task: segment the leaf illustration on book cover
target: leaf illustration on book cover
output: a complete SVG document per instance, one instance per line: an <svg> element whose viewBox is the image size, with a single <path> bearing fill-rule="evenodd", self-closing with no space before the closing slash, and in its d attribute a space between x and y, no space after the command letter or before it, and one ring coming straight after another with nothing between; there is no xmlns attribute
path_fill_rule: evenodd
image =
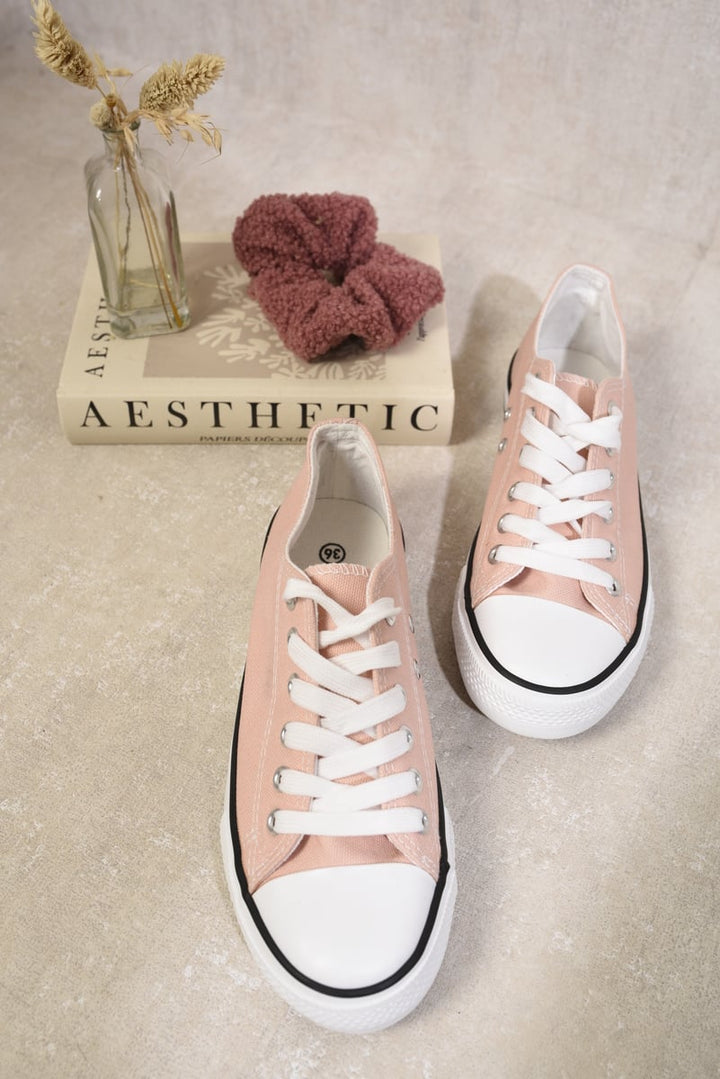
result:
<svg viewBox="0 0 720 1079"><path fill-rule="evenodd" d="M213 298L229 300L240 302L245 294L249 283L249 275L239 265L228 264L205 271L204 276L215 280L216 284L213 289Z"/></svg>
<svg viewBox="0 0 720 1079"><path fill-rule="evenodd" d="M246 341L234 343L228 348L220 349L218 353L228 364L240 362L255 362L260 358L260 362L264 362L264 358L271 346L271 342L265 339L251 338Z"/></svg>
<svg viewBox="0 0 720 1079"><path fill-rule="evenodd" d="M347 377L353 379L384 379L386 376L385 353L370 353L359 357L348 363L347 372Z"/></svg>
<svg viewBox="0 0 720 1079"><path fill-rule="evenodd" d="M277 337L277 346L273 351L260 358L260 363L271 372L272 376L300 378L306 377L307 364L300 360L287 350Z"/></svg>
<svg viewBox="0 0 720 1079"><path fill-rule="evenodd" d="M244 320L242 311L234 308L225 308L214 315L204 320L195 332L195 336L200 344L212 348L216 348L229 342L234 343L242 339L244 332Z"/></svg>

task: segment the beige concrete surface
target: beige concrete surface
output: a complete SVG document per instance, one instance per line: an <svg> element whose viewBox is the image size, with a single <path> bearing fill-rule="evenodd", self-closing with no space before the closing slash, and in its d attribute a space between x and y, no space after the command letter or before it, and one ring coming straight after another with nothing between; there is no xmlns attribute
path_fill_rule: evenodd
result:
<svg viewBox="0 0 720 1079"><path fill-rule="evenodd" d="M212 161L201 147L170 149L181 223L187 231L223 231L260 192L341 190L371 197L386 231L437 231L442 243L458 402L453 443L449 448L389 448L383 453L406 534L416 616L442 780L457 837L459 896L447 958L433 990L411 1018L380 1035L356 1037L329 1034L296 1017L262 982L236 927L223 879L218 833L231 731L260 549L268 519L299 465L302 447L72 447L60 434L54 394L89 241L81 168L99 141L86 119L92 95L43 71L31 53L26 5L3 0L0 81L2 131L0 482L1 619L0 648L1 827L0 1076L15 1077L408 1077L420 1079L702 1079L720 1074L718 934L720 836L717 494L720 303L720 99L717 93L720 13L715 2L427 0L283 0L214 6L162 2L116 8L70 0L59 7L78 36L112 63L147 67L203 49L224 52L229 70L204 103L225 133L224 155ZM482 507L499 426L503 380L509 358L557 272L574 260L593 261L613 274L626 324L639 413L640 465L657 607L650 650L629 692L607 720L583 736L556 744L514 737L474 712L461 686L449 630L453 588Z"/></svg>

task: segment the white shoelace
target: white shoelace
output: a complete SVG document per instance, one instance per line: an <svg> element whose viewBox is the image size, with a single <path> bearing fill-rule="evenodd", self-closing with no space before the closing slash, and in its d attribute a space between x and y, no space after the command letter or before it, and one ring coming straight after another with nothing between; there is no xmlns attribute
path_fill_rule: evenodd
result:
<svg viewBox="0 0 720 1079"><path fill-rule="evenodd" d="M320 650L342 641L354 640L358 649L328 659L304 641L296 630L288 635L288 651L293 663L311 682L294 673L288 684L291 702L319 716L319 725L294 720L285 725L282 736L285 748L312 753L318 758L314 775L286 767L277 769L273 782L280 793L311 797L309 811L277 809L267 823L275 833L336 836L371 836L424 831L428 821L422 809L404 806L387 808L388 803L419 791L421 778L415 769L377 778L376 768L400 757L412 747L413 735L406 726L378 739L373 728L403 712L407 696L399 684L377 695L368 672L401 666L400 651L396 641L371 647L367 633L376 625L401 613L390 597L381 598L354 616L311 582L291 578L282 597L289 604L300 598L310 599L329 613L337 628L319 633ZM338 781L365 773L368 777L355 785ZM351 737L364 731L371 739L362 744Z"/></svg>
<svg viewBox="0 0 720 1079"><path fill-rule="evenodd" d="M621 447L620 428L623 413L613 407L607 416L593 420L559 387L528 373L522 392L531 400L548 407L552 413L548 427L537 420L531 407L524 416L520 431L526 440L519 457L520 465L541 476L542 484L519 481L511 489L511 498L536 507L537 513L529 519L513 513L505 513L498 524L499 531L516 535L530 541L530 546L498 545L491 550L489 559L605 586L612 595L618 595L619 587L612 575L589 561L602 559L613 561L616 556L614 545L607 539L569 539L555 531L552 526L567 523L578 536L582 531L582 518L595 513L607 522L612 518L613 504L607 499L586 498L607 491L615 481L610 468L587 470L587 459L579 452L593 445L603 447L612 453Z"/></svg>

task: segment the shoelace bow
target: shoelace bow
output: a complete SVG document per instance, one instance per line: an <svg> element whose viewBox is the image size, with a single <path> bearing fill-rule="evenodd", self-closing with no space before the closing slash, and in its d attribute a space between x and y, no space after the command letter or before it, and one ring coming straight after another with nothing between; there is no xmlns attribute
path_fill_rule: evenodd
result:
<svg viewBox="0 0 720 1079"><path fill-rule="evenodd" d="M319 650L339 642L353 640L359 648L328 659L302 639L297 631L290 630L287 649L294 664L310 681L293 674L288 685L291 702L319 716L318 725L293 720L284 726L282 738L287 749L309 752L317 758L315 774L284 767L277 769L273 782L281 793L312 798L309 811L277 809L267 823L275 833L336 836L371 836L425 831L428 820L421 809L387 804L418 791L421 779L415 769L377 778L377 769L407 753L414 740L407 726L378 738L373 728L400 714L406 706L406 694L399 684L377 695L368 672L401 666L397 641L370 646L368 632L376 625L401 613L390 597L380 598L354 616L311 582L291 578L282 596L287 604L302 598L310 599L330 614L336 629L320 631ZM338 781L365 773L367 777L355 785ZM364 731L370 739L362 743L351 737Z"/></svg>
<svg viewBox="0 0 720 1079"><path fill-rule="evenodd" d="M607 416L593 420L562 389L528 373L522 392L529 399L548 407L552 414L548 426L537 420L531 407L523 418L521 432L526 441L519 456L520 465L541 476L542 484L518 481L511 488L511 500L522 501L536 508L536 514L531 519L512 513L505 513L498 523L498 531L515 534L531 542L530 546L497 545L490 553L490 561L508 563L604 586L613 596L618 594L619 586L611 574L588 560L615 560L615 547L609 540L601 538L569 539L552 527L566 523L577 535L581 535L583 518L595 513L607 522L612 519L613 507L609 500L586 497L606 492L614 483L614 475L609 468L587 470L587 460L580 452L595 444L613 453L621 446L620 427L623 413L613 407Z"/></svg>

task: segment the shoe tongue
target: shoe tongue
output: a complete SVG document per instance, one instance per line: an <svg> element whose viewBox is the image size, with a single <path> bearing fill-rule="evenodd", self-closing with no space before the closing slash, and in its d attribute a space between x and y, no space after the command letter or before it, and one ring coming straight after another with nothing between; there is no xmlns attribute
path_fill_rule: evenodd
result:
<svg viewBox="0 0 720 1079"><path fill-rule="evenodd" d="M306 572L311 581L323 590L328 597L339 603L351 614L359 614L367 605L366 595L370 572L366 566L349 563L335 563L333 564L318 564L306 568Z"/></svg>
<svg viewBox="0 0 720 1079"><path fill-rule="evenodd" d="M349 563L338 563L336 564L320 564L308 567L304 570L312 582L322 589L326 596L340 604L349 614L358 615L367 607L367 589L370 573L366 566ZM358 650L359 644L354 639L343 639L322 649L321 654L329 660L341 655ZM335 624L330 615L322 606L318 605L318 632L336 629ZM364 737L355 735L356 740L364 741Z"/></svg>
<svg viewBox="0 0 720 1079"><path fill-rule="evenodd" d="M582 408L591 419L593 415L595 398L597 391L597 384L592 380L567 372L558 372L556 376L556 386Z"/></svg>

